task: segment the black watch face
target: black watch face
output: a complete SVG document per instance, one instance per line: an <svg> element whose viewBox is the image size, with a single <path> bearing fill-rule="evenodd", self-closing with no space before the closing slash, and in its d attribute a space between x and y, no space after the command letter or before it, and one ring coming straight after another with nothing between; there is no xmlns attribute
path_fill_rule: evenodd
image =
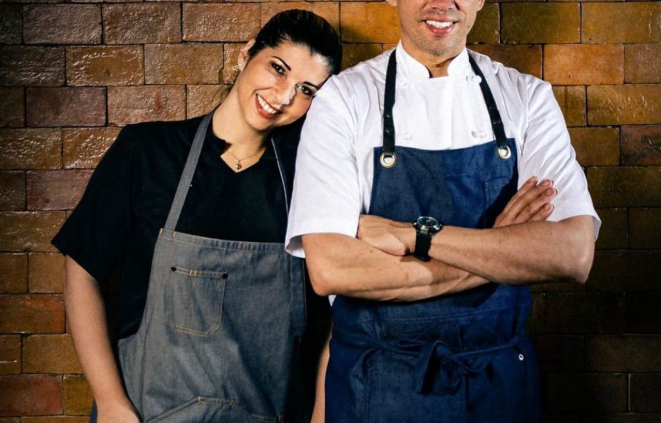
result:
<svg viewBox="0 0 661 423"><path fill-rule="evenodd" d="M422 231L430 232L434 233L440 231L440 224L435 218L427 216L422 216L417 219L416 223L416 227Z"/></svg>

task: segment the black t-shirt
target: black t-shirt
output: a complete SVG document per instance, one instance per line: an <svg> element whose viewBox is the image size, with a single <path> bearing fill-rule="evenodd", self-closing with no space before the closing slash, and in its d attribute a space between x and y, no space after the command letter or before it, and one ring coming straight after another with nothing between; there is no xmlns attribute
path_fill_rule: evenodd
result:
<svg viewBox="0 0 661 423"><path fill-rule="evenodd" d="M144 309L154 248L158 233L164 225L196 131L201 118L186 121L144 123L125 127L99 164L90 181L84 196L52 243L63 253L70 256L100 283L106 300L109 324L117 338L123 338L137 332ZM286 198L274 150L270 142L258 163L237 174L220 158L225 142L214 136L210 124L201 154L176 230L184 233L218 239L260 242L284 242L287 221ZM279 158L290 157L285 164L293 170L293 155L279 153Z"/></svg>

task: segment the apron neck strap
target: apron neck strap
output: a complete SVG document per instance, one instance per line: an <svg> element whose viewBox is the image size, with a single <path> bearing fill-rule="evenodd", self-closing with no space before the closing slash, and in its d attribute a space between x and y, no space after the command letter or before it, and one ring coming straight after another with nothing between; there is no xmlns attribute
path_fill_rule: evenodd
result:
<svg viewBox="0 0 661 423"><path fill-rule="evenodd" d="M491 122L492 128L494 132L499 149L507 148L506 137L503 123L495 100L483 73L471 55L469 53L469 62L475 74L480 77L480 87L487 107Z"/></svg>
<svg viewBox="0 0 661 423"><path fill-rule="evenodd" d="M390 56L387 69L385 90L383 124L383 154L393 154L395 146L395 132L393 116L393 109L395 101L396 87L396 73L397 69L396 54L396 50L394 50Z"/></svg>
<svg viewBox="0 0 661 423"><path fill-rule="evenodd" d="M203 118L198 127L181 177L179 182L173 202L171 206L165 226L166 230L174 231L179 218L194 175L204 142L209 124L213 115L213 110Z"/></svg>

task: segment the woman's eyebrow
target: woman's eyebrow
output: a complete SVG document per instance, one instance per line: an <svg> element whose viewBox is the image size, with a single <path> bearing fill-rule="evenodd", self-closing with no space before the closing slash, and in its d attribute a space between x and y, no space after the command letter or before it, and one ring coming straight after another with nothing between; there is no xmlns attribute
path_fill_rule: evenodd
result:
<svg viewBox="0 0 661 423"><path fill-rule="evenodd" d="M290 71L291 71L291 67L281 58L277 56L271 56L281 61L286 68Z"/></svg>

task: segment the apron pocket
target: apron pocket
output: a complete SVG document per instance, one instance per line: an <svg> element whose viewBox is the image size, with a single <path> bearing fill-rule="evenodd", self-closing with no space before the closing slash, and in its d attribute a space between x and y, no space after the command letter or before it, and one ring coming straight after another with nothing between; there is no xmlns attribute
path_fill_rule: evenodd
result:
<svg viewBox="0 0 661 423"><path fill-rule="evenodd" d="M227 273L223 272L188 269L182 267L172 266L170 274L169 282L165 289L166 303L169 307L169 319L172 326L175 330L192 335L207 337L217 331L221 325L224 292Z"/></svg>

